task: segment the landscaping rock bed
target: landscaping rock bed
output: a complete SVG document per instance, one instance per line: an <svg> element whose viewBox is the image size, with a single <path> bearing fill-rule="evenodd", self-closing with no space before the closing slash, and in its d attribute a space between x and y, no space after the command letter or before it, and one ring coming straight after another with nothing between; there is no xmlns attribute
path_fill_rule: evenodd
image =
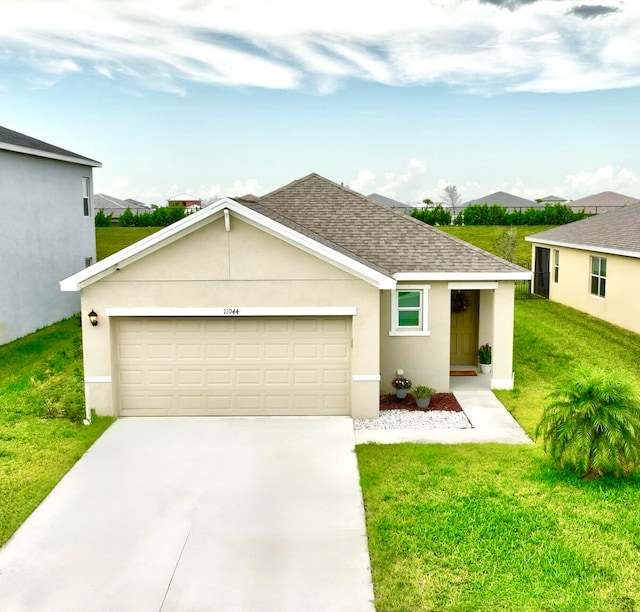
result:
<svg viewBox="0 0 640 612"><path fill-rule="evenodd" d="M398 400L394 394L383 395L380 400L380 417L376 419L354 419L354 429L446 429L450 428L463 429L472 427L454 395L449 393L440 393L432 396L430 406L424 409L418 407L413 396L409 394L405 400Z"/></svg>

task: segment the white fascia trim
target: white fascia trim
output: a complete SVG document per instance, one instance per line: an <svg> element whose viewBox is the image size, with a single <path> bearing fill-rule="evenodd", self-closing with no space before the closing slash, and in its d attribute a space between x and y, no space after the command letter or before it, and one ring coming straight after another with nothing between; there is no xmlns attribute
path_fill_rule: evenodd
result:
<svg viewBox="0 0 640 612"><path fill-rule="evenodd" d="M117 317L256 317L279 316L357 316L357 308L352 306L340 307L246 307L228 306L230 307L190 308L129 308L109 307L105 308L105 315Z"/></svg>
<svg viewBox="0 0 640 612"><path fill-rule="evenodd" d="M113 381L112 380L111 376L88 376L84 378L85 383L110 383Z"/></svg>
<svg viewBox="0 0 640 612"><path fill-rule="evenodd" d="M489 281L483 282L479 281L473 282L466 282L458 281L456 282L449 282L447 287L451 290L497 290L499 287L499 283L496 281Z"/></svg>
<svg viewBox="0 0 640 612"><path fill-rule="evenodd" d="M395 289L396 283L394 279L372 269L367 266L285 226L240 204L229 198L224 198L213 205L203 209L151 235L60 282L61 291L77 291L131 263L151 252L197 229L203 225L223 215L225 209L232 211L245 221L313 254L366 281L380 289Z"/></svg>
<svg viewBox="0 0 640 612"><path fill-rule="evenodd" d="M224 215L222 211L232 202L229 198L224 198L214 205L210 206L148 236L89 267L59 282L61 291L77 291L131 263L167 244L177 240L180 235L189 233L199 228L211 219Z"/></svg>
<svg viewBox="0 0 640 612"><path fill-rule="evenodd" d="M379 374L375 375L353 375L352 377L352 381L355 382L380 382L381 378L382 377Z"/></svg>
<svg viewBox="0 0 640 612"><path fill-rule="evenodd" d="M640 252L636 251L632 251L585 245L559 241L530 239L526 236L526 240L534 244L539 244L549 246L561 247L579 250L589 252L601 253L636 258L640 258Z"/></svg>
<svg viewBox="0 0 640 612"><path fill-rule="evenodd" d="M410 282L435 281L495 281L518 280L530 280L532 277L532 273L528 271L519 272L515 271L514 272L496 273L487 272L473 273L455 272L457 273L445 272L415 273L397 273L392 276L398 282L412 281Z"/></svg>
<svg viewBox="0 0 640 612"><path fill-rule="evenodd" d="M428 331L392 331L394 330L388 332L389 337L390 336L430 336L432 332Z"/></svg>
<svg viewBox="0 0 640 612"><path fill-rule="evenodd" d="M86 158L69 156L61 154L49 152L22 146L5 143L0 143L0 149L34 156L47 158L81 165L102 168L102 163L92 160Z"/></svg>
<svg viewBox="0 0 640 612"><path fill-rule="evenodd" d="M392 277L387 276L292 229L256 212L249 208L234 202L234 206L229 206L230 209L237 213L247 221L294 245L302 248L308 252L314 254L348 272L354 274L373 285L382 290L392 289L396 288L396 283Z"/></svg>

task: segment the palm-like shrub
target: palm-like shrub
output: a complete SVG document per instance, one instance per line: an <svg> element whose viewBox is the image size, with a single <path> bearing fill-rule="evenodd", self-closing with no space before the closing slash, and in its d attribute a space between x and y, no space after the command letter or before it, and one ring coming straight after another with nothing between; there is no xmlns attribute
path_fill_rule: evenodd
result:
<svg viewBox="0 0 640 612"><path fill-rule="evenodd" d="M592 478L604 475L619 476L628 475L640 466L640 399L630 384L617 376L595 369L580 369L558 386L548 397L551 401L546 407L536 430L536 436L543 435L545 450L549 451L556 464L562 468L571 470L586 478Z"/></svg>

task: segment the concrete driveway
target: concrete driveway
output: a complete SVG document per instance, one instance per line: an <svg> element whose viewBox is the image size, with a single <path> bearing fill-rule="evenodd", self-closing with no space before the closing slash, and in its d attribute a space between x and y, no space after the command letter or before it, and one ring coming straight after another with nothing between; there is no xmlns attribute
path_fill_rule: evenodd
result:
<svg viewBox="0 0 640 612"><path fill-rule="evenodd" d="M126 418L115 423L80 460L0 552L0 607L4 612L177 611L371 611L373 596L352 422L348 417L191 418Z"/></svg>

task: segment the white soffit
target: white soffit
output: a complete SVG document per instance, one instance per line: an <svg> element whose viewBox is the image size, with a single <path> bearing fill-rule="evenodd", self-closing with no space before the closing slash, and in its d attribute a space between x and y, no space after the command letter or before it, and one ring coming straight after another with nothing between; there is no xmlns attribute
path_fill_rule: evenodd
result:
<svg viewBox="0 0 640 612"><path fill-rule="evenodd" d="M473 281L496 281L519 280L529 280L533 277L531 272L524 270L521 272L516 271L500 273L492 272L467 273L461 272L443 272L421 273L397 273L393 275L394 279L399 282L439 281L447 281L451 282L460 281L468 282Z"/></svg>
<svg viewBox="0 0 640 612"><path fill-rule="evenodd" d="M574 249L583 251L608 254L636 258L640 258L640 252L602 247L551 240L538 239L527 237L525 239L533 244L540 244L540 245Z"/></svg>
<svg viewBox="0 0 640 612"><path fill-rule="evenodd" d="M27 147L6 143L0 143L0 149L19 153L34 156L46 158L87 166L102 168L102 163L86 158L67 155L35 149Z"/></svg>

